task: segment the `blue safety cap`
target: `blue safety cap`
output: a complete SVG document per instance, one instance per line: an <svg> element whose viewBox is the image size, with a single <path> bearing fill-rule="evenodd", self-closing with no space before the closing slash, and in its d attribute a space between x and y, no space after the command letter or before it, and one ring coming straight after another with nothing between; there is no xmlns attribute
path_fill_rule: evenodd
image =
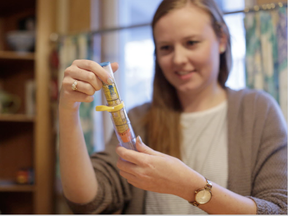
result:
<svg viewBox="0 0 288 216"><path fill-rule="evenodd" d="M110 64L110 62L104 62L99 64L101 65L100 66L104 67Z"/></svg>

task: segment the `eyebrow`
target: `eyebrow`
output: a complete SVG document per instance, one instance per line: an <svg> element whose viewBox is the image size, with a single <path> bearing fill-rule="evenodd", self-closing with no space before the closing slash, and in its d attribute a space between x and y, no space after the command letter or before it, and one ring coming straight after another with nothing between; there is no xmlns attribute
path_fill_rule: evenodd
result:
<svg viewBox="0 0 288 216"><path fill-rule="evenodd" d="M192 39L197 38L201 38L201 35L194 34L196 35L190 35L183 38L182 40ZM160 42L155 41L157 45L160 45L170 43L169 41L158 41Z"/></svg>
<svg viewBox="0 0 288 216"><path fill-rule="evenodd" d="M184 37L184 41L186 39L196 38L200 38L201 36L202 35L193 34L195 35L191 35Z"/></svg>
<svg viewBox="0 0 288 216"><path fill-rule="evenodd" d="M156 45L167 45L165 44L169 43L171 42L165 41L161 41L159 42L155 41L156 43Z"/></svg>

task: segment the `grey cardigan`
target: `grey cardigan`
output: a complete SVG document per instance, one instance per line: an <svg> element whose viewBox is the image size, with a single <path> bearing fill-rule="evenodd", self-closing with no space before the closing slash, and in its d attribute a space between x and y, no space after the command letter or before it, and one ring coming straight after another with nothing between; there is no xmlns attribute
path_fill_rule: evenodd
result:
<svg viewBox="0 0 288 216"><path fill-rule="evenodd" d="M252 198L257 205L257 214L287 214L287 131L286 124L280 109L275 100L268 94L261 91L243 89L245 90L235 91L227 88L228 102L228 178L228 189L238 194ZM128 184L126 180L120 176L116 164L118 156L115 152L115 147L119 143L114 133L104 152L92 154L91 159L99 185L98 194L92 202L85 204L78 204L67 201L73 212L78 213L110 213L118 212L130 214L141 214L145 213L145 191ZM140 120L150 107L148 103L130 110L129 115L135 134L140 135L145 143L145 131L140 124Z"/></svg>

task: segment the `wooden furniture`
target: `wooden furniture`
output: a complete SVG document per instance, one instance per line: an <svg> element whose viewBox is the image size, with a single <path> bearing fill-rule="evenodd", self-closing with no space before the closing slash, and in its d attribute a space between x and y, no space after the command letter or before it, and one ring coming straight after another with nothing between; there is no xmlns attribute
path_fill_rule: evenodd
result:
<svg viewBox="0 0 288 216"><path fill-rule="evenodd" d="M21 99L21 104L17 113L5 114L0 114L0 213L25 214L49 214L53 213L53 202L55 163L55 145L51 140L51 121L49 99L50 74L48 61L50 50L49 38L50 34L55 31L55 23L54 16L56 0L10 0L0 2L0 84L3 90L17 96ZM19 20L30 16L36 18L36 38L35 51L30 53L24 53L20 54L12 50L8 45L6 41L6 32L19 29ZM25 89L25 82L32 79L36 83L35 100L36 113L33 115L27 115ZM16 182L18 171L22 168L31 168L34 172L34 184L20 184Z"/></svg>

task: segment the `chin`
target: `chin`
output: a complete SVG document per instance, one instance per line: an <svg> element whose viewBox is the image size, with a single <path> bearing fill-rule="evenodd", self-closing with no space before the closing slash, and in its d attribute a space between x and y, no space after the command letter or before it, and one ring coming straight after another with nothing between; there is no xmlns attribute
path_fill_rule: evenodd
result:
<svg viewBox="0 0 288 216"><path fill-rule="evenodd" d="M185 86L181 86L177 88L177 92L178 91L182 93L185 93L194 92L200 89L200 86L198 85L187 85Z"/></svg>

